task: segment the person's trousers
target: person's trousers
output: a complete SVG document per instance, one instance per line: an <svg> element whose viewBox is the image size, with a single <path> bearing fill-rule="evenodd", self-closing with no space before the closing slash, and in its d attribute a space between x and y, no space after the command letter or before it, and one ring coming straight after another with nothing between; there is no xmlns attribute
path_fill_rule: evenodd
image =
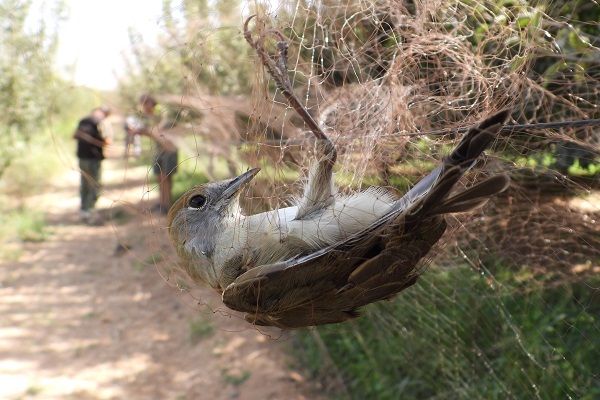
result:
<svg viewBox="0 0 600 400"><path fill-rule="evenodd" d="M88 211L94 208L98 197L100 186L101 160L93 159L79 159L79 166L81 174L80 194L81 198L81 211Z"/></svg>

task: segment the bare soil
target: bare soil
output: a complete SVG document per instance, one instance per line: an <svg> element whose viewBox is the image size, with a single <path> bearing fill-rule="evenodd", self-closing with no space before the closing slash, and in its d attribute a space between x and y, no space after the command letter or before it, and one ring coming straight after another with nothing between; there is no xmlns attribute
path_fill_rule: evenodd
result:
<svg viewBox="0 0 600 400"><path fill-rule="evenodd" d="M178 291L163 271L177 261L166 234L164 217L151 216L145 209L157 199L156 191L148 181L148 166L126 166L119 151L114 150L111 157L103 163L104 195L99 202L103 224L93 227L80 221L78 210L78 173L75 166L48 192L30 201L48 211L49 237L44 242L23 244L24 251L17 261L0 259L0 399L313 399L320 398L313 384L294 368L294 362L284 348L293 344L289 333L256 329L222 306L219 295L208 289Z"/></svg>

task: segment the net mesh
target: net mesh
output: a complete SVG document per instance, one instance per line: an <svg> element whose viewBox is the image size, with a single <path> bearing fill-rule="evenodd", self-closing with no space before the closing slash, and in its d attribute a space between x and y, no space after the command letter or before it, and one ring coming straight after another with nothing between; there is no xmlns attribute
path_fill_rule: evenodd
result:
<svg viewBox="0 0 600 400"><path fill-rule="evenodd" d="M181 167L216 178L230 177L249 166L262 166L261 178L242 202L248 213L284 206L302 187L296 181L305 176L314 152L310 133L266 74L258 58L244 44L240 29L247 14L258 14L251 26L254 35L275 28L289 39L288 67L295 93L340 150L335 178L343 193L378 184L401 194L433 168L457 141L460 131L493 112L509 106L513 111L509 125L598 119L600 6L595 2L512 2L439 0L435 1L332 1L243 4L237 17L216 36L204 31L178 41L186 44L185 79L199 84L185 86L185 94L160 98L166 110L179 117L190 116L176 133L180 139ZM510 173L510 189L476 212L449 217L451 228L424 266L429 266L420 281L391 302L366 307L365 317L351 323L298 332L294 340L303 361L330 393L353 398L562 398L595 398L600 395L600 307L598 289L600 238L598 183L598 125L524 128L507 132L496 142L483 164L463 184L500 172ZM220 65L226 70L234 68L223 59L215 60L215 48L231 45L243 55L236 77L250 83L245 96L217 95L203 79L207 65ZM183 291L182 297L207 315L238 316L220 303L204 307L205 301L180 268L174 254L167 252L158 269L167 281ZM146 226L152 235L165 233L162 225ZM267 51L274 51L277 37L266 40ZM225 162L228 173L219 173L212 166Z"/></svg>

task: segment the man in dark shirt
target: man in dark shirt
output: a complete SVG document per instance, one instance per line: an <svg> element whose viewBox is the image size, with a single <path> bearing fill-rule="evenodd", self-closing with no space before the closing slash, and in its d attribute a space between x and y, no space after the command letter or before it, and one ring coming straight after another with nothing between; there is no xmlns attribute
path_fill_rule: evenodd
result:
<svg viewBox="0 0 600 400"><path fill-rule="evenodd" d="M108 107L104 106L92 111L90 115L80 120L74 137L77 141L77 154L81 176L80 194L81 198L81 213L82 219L86 222L90 222L98 196L100 185L101 163L104 158L103 147L107 144L107 140L103 137L99 127L100 122L110 114Z"/></svg>

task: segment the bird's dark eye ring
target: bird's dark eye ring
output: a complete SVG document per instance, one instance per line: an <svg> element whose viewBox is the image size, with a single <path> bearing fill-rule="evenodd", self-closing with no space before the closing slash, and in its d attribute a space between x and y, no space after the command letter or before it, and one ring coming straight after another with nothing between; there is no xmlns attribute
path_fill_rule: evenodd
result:
<svg viewBox="0 0 600 400"><path fill-rule="evenodd" d="M192 208L201 209L205 206L207 202L207 198L205 196L201 195L195 195L189 199L188 202L188 206Z"/></svg>

